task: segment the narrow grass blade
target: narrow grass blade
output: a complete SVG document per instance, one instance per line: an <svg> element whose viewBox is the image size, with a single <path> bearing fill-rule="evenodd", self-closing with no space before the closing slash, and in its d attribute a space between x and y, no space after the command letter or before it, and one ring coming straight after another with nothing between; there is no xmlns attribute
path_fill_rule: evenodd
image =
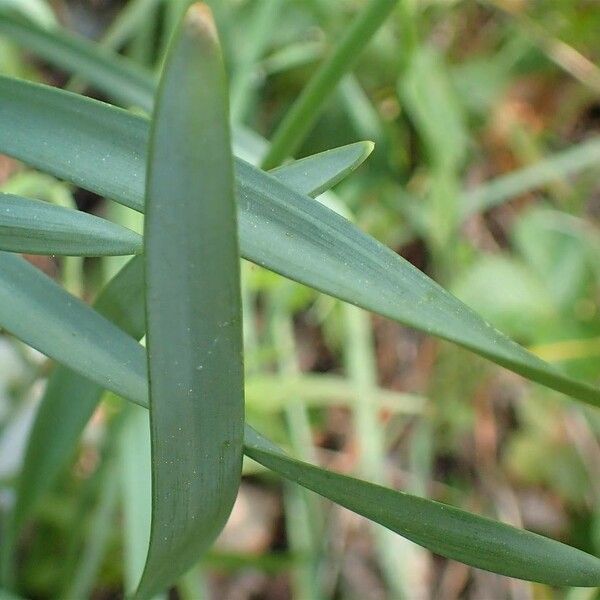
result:
<svg viewBox="0 0 600 600"><path fill-rule="evenodd" d="M327 208L292 189L272 176L238 159L236 167L240 245L242 256L258 264L320 291L438 337L454 342L532 380L592 404L600 405L600 391L589 384L573 380L555 368L535 357L490 326L450 294L396 254ZM112 190L107 196L141 210L143 205L143 161L147 139L147 122L124 111L50 89L0 78L0 151L26 161L59 177L65 177L93 191ZM120 166L111 172L97 156L103 157L93 141L99 137L104 139L97 145L108 153L106 163L114 163L117 156L123 157L129 171ZM102 129L91 128L95 121L103 122L116 133L111 140ZM68 114L83 106L81 127ZM57 100L59 106L58 121L47 118ZM68 145L69 138L76 142L78 152ZM44 139L53 152L41 149ZM55 152L57 140L61 141L61 152ZM15 90L21 101L15 102Z"/></svg>
<svg viewBox="0 0 600 600"><path fill-rule="evenodd" d="M112 457L104 458L100 480L99 498L90 518L89 530L79 556L76 569L69 581L65 590L59 597L66 598L88 598L93 595L95 583L104 558L106 553L113 522L116 516L118 499L118 482L116 460Z"/></svg>
<svg viewBox="0 0 600 600"><path fill-rule="evenodd" d="M161 0L134 0L127 3L122 9L104 33L99 43L103 47L114 49L119 47L126 43L135 33L142 23L155 9L161 2Z"/></svg>
<svg viewBox="0 0 600 600"><path fill-rule="evenodd" d="M82 256L99 256L136 254L142 251L142 236L121 226L93 215L41 201L8 194L0 194L0 250L33 254Z"/></svg>
<svg viewBox="0 0 600 600"><path fill-rule="evenodd" d="M370 142L359 142L330 150L298 160L284 166L271 170L270 174L299 192L314 197L319 195L341 181L363 163L373 150L374 145ZM315 188L315 174L322 178L322 184Z"/></svg>
<svg viewBox="0 0 600 600"><path fill-rule="evenodd" d="M393 490L318 468L285 456L270 443L249 429L246 433L245 453L264 466L301 485L443 556L483 569L504 575L559 586L600 586L600 560L590 555L554 540L463 511L454 507Z"/></svg>
<svg viewBox="0 0 600 600"><path fill-rule="evenodd" d="M600 168L600 137L594 137L563 151L547 157L539 163L529 166L496 178L464 194L462 210L464 217L487 210L532 190L595 166Z"/></svg>
<svg viewBox="0 0 600 600"><path fill-rule="evenodd" d="M132 356L144 357L144 349L134 340L87 305L69 294L21 257L14 254L0 252L0 322L2 327L29 345L51 356L56 352L46 352L50 346L62 355L60 361L93 379L104 387L129 398L144 398L146 389L146 370L138 365L132 369ZM92 355L89 351L92 346L96 351Z"/></svg>
<svg viewBox="0 0 600 600"><path fill-rule="evenodd" d="M149 412L131 403L126 409L124 425L119 440L119 451L121 478L123 525L122 529L123 543L123 567L125 591L129 594L134 591L141 577L147 556L151 522L152 499L151 476L151 452Z"/></svg>
<svg viewBox="0 0 600 600"><path fill-rule="evenodd" d="M244 451L247 455L289 479L296 482L445 556L503 574L556 585L600 586L600 560L554 541L463 512L448 506L417 498L313 467L286 457L279 448L246 426ZM123 333L121 340L115 340L111 324L101 319L104 328L108 327L110 334L101 332L80 350L92 359L98 359L98 369L91 373L99 383L111 379L113 369L102 360L106 352L115 342L123 344L126 376L115 379L113 386L119 394L143 406L148 406L147 386L132 386L126 379L138 380L138 373L145 371L145 360L142 347L136 344L132 346L127 335ZM55 337L49 336L42 351L72 366L77 366L71 353ZM88 327L85 321L97 319L91 308L74 315L73 330L86 331ZM58 315L42 306L38 310L45 320L53 322ZM36 275L64 294L60 287L37 271ZM16 260L16 256L0 254ZM0 273L6 271L4 261ZM26 281L18 286L28 287ZM68 410L60 415L66 417Z"/></svg>
<svg viewBox="0 0 600 600"><path fill-rule="evenodd" d="M231 512L241 479L244 413L241 300L233 162L231 153L226 76L214 22L207 6L198 2L189 8L169 50L158 92L150 142L145 229L147 348L150 389L150 415L152 454L152 522L147 562L135 597L148 598L170 586L193 565L221 531Z"/></svg>
<svg viewBox="0 0 600 600"><path fill-rule="evenodd" d="M57 366L51 376L30 434L17 489L17 498L13 518L13 530L18 531L35 509L39 500L71 457L80 434L100 400L104 390L103 386L64 366ZM145 334L145 316L143 298L144 278L142 257L138 257L131 260L107 285L95 303L95 310L134 338L140 339ZM59 294L63 303L71 303L71 297L36 270L36 279L40 280L35 289L43 289L41 301L45 301L46 288L50 287L49 298ZM54 350L45 345L39 349L61 362L68 363L68 358L59 356L58 349ZM21 270L26 274L30 268L21 258L16 258ZM16 335L33 339L34 325L31 332L15 331ZM47 307L46 314L49 323L58 316ZM10 321L2 314L0 325L6 328ZM31 291L26 283L21 283L24 293L30 296ZM62 328L60 313L56 328ZM22 317L23 324L29 323L29 317ZM92 356L91 361L96 362L98 357ZM50 337L47 341L55 343ZM76 367L75 362L69 365ZM141 369L145 373L145 366Z"/></svg>
<svg viewBox="0 0 600 600"><path fill-rule="evenodd" d="M272 139L271 145L263 163L263 168L269 169L278 165L287 157L295 152L315 122L327 100L333 92L341 79L352 67L361 51L374 35L396 5L398 0L371 0L362 12L358 14L348 30L302 91L300 95L279 126Z"/></svg>
<svg viewBox="0 0 600 600"><path fill-rule="evenodd" d="M71 73L84 76L87 81L96 86L118 102L127 105L140 107L146 110L151 110L155 86L153 76L113 52L57 28L44 29L17 17L6 11L0 11L0 34L57 66Z"/></svg>

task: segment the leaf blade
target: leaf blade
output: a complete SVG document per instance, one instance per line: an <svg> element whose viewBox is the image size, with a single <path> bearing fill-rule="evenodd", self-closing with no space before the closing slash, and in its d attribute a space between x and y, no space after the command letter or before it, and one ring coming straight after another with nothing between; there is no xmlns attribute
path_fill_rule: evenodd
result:
<svg viewBox="0 0 600 600"><path fill-rule="evenodd" d="M87 80L121 103L140 107L149 111L152 105L155 86L154 79L151 75L117 54L105 48L100 50L93 44L58 28L45 29L14 16L7 12L0 12L0 33L57 66L70 72L85 76Z"/></svg>
<svg viewBox="0 0 600 600"><path fill-rule="evenodd" d="M152 520L148 556L135 597L149 598L171 585L195 563L222 530L233 506L241 479L244 415L241 302L233 162L231 153L226 76L216 31L208 6L198 3L189 8L169 51L158 92L152 126L149 156L145 229L147 349L150 390L150 414L152 457Z"/></svg>
<svg viewBox="0 0 600 600"><path fill-rule="evenodd" d="M93 215L45 202L8 194L0 194L0 250L33 254L80 256L107 256L136 254L141 251L142 239L138 234L119 225Z"/></svg>
<svg viewBox="0 0 600 600"><path fill-rule="evenodd" d="M293 481L441 555L470 565L507 576L560 586L597 586L600 581L600 560L586 553L546 537L522 530L443 504L321 469L285 456L277 447L252 430L246 430L245 453L264 466Z"/></svg>

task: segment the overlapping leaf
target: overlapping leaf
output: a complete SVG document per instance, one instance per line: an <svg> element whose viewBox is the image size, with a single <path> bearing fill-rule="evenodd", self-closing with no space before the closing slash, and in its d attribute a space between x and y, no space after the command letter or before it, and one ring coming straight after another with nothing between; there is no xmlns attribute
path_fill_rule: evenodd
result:
<svg viewBox="0 0 600 600"><path fill-rule="evenodd" d="M19 483L13 529L19 530L31 513L43 493L48 489L59 470L71 455L82 429L103 395L103 385L60 365L55 370L50 379L28 443L27 452ZM141 339L145 332L143 261L139 256L130 261L105 287L95 304L95 310L135 339ZM290 185L302 185L304 190L310 195L339 180L340 173L331 167L331 159L344 172L349 171L365 153L365 144L355 144L338 150L346 156L347 161L338 161L333 151L305 159L302 178L298 178L295 163L280 169L277 174L281 181ZM13 331L20 337L25 337L34 343L42 341L34 332L25 328ZM0 316L0 326L13 322L12 313ZM72 302L71 296L63 295L64 302ZM28 320L23 320L22 326L27 325Z"/></svg>
<svg viewBox="0 0 600 600"><path fill-rule="evenodd" d="M546 538L485 519L448 506L383 488L295 461L285 456L279 448L246 426L244 451L251 457L284 476L398 532L433 551L475 566L512 576L558 585L600 586L600 560L585 553ZM13 285L20 298L36 298L40 305L49 296L53 301L46 307L36 307L53 332L67 325L75 331L81 330L82 334L95 329L97 334L81 350L85 363L96 363L97 367L87 374L103 387L111 379L112 367L103 359L115 343L121 345L126 366L122 375L111 384L118 393L143 406L148 406L146 379L140 377L146 366L143 348L126 334L83 304L77 308L76 321L72 325L62 312L53 306L55 299L64 305L71 297L51 280L16 256L0 253L0 274L5 273L7 264L12 264L14 272L33 270ZM81 369L82 359L76 360L63 343L52 336L43 336L41 351L72 368ZM34 326L23 322L18 334L28 338L27 330ZM29 314L29 306L24 306L22 314ZM142 304L138 303L135 310L142 312ZM4 288L4 281L0 280L0 289ZM135 257L130 265L141 260Z"/></svg>
<svg viewBox="0 0 600 600"><path fill-rule="evenodd" d="M400 257L335 213L283 184L274 177L238 159L236 169L241 254L250 260L318 290L465 347L528 378L592 404L600 404L600 391L585 383L573 380L523 349L487 324L463 304ZM147 152L148 124L146 120L98 102L48 88L0 79L0 151L21 159L41 169L140 210L143 205L144 158Z"/></svg>

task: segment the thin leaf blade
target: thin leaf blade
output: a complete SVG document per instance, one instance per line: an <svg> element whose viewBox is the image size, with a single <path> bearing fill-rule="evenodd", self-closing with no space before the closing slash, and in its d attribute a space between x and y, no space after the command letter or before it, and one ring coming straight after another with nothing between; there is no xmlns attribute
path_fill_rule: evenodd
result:
<svg viewBox="0 0 600 600"><path fill-rule="evenodd" d="M522 530L443 504L328 471L287 457L276 446L251 430L246 430L245 453L264 466L293 481L443 556L486 570L508 576L559 586L585 586L594 587L600 585L600 560L586 553L546 537Z"/></svg>
<svg viewBox="0 0 600 600"><path fill-rule="evenodd" d="M0 250L33 254L80 256L107 256L136 254L141 251L142 237L126 228L96 216L45 202L8 194L0 194Z"/></svg>
<svg viewBox="0 0 600 600"><path fill-rule="evenodd" d="M0 10L0 34L5 36L59 67L75 74L84 75L88 81L107 93L118 102L151 110L155 86L153 77L133 63L105 48L99 50L98 46L58 28L45 29L12 14L6 10Z"/></svg>
<svg viewBox="0 0 600 600"><path fill-rule="evenodd" d="M279 180L281 172L285 174L283 180L286 185L301 193L315 197L319 195L341 181L363 163L371 153L374 147L373 142L357 142L294 161L281 167L271 170L270 174ZM315 188L315 172L322 178L322 184Z"/></svg>

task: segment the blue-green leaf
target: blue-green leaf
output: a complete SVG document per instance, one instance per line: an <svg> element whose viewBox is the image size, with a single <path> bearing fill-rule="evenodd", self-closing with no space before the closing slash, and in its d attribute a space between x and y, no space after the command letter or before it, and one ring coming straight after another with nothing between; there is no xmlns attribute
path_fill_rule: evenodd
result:
<svg viewBox="0 0 600 600"><path fill-rule="evenodd" d="M149 151L145 230L147 345L150 391L150 416L152 455L152 522L148 555L136 597L149 598L171 585L195 563L222 530L233 506L241 478L244 413L241 300L233 162L230 139L226 77L214 23L207 5L195 4L188 10L169 50L157 96Z"/></svg>

